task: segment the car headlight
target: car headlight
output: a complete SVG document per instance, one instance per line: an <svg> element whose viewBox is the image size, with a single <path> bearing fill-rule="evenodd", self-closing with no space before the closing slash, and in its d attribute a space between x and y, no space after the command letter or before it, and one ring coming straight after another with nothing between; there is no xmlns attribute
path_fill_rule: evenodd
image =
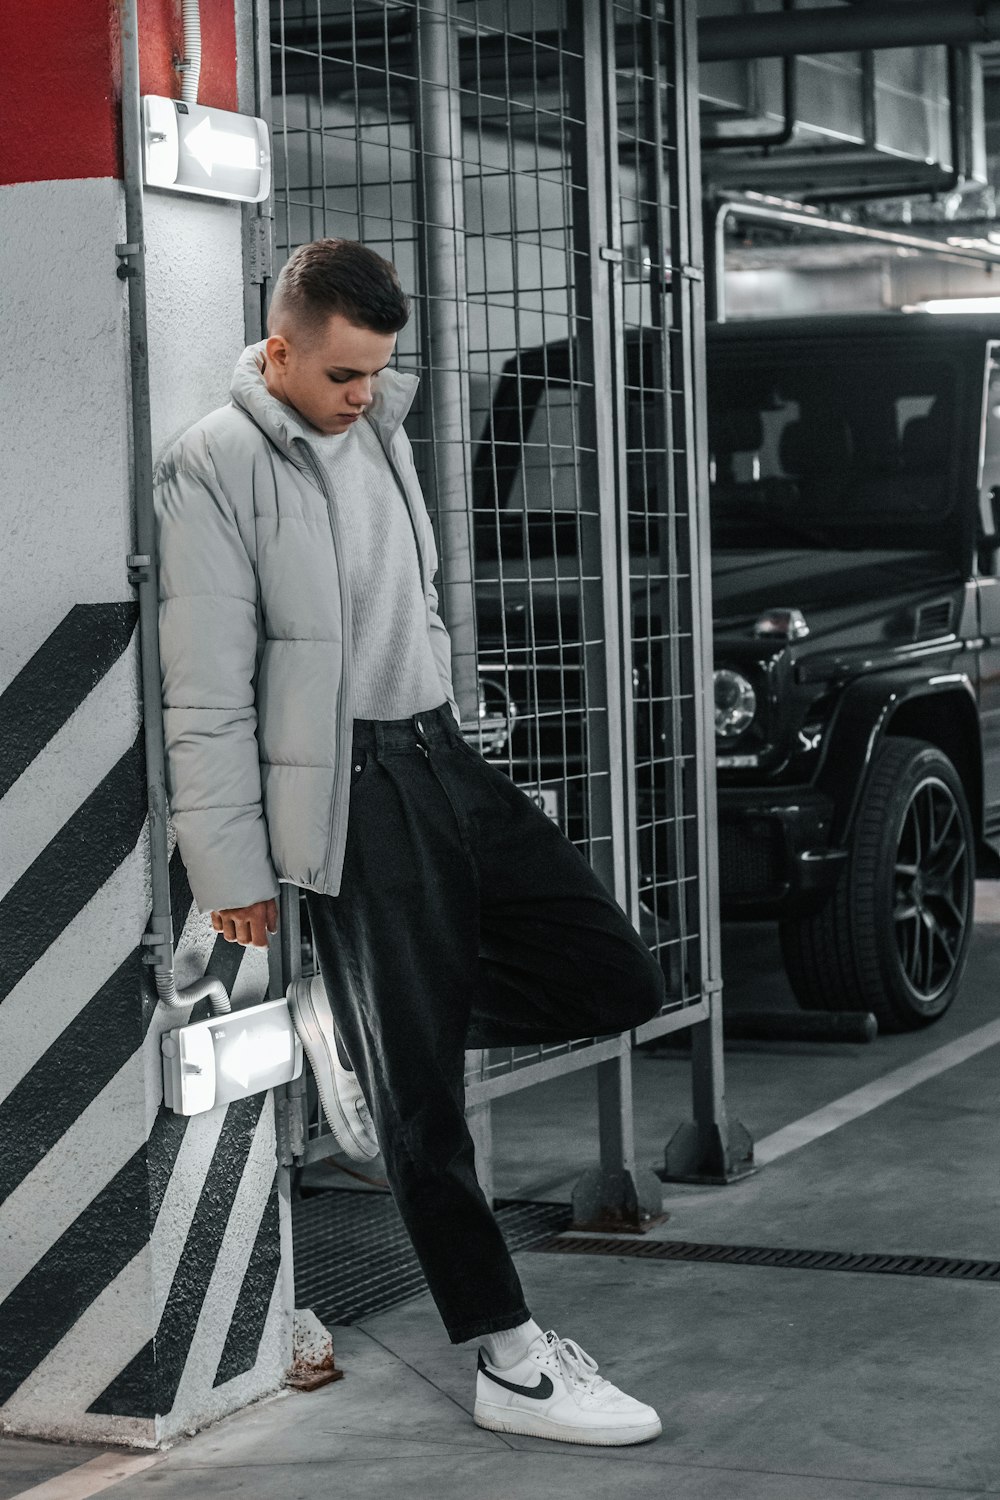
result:
<svg viewBox="0 0 1000 1500"><path fill-rule="evenodd" d="M752 683L739 672L731 669L721 668L714 672L715 708L715 725L717 738L724 741L733 741L749 728L755 717L757 709L757 698Z"/></svg>

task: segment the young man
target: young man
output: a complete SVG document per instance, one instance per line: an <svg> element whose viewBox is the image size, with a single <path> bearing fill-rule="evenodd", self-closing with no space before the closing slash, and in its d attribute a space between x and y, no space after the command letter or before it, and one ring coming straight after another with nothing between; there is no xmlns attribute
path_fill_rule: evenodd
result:
<svg viewBox="0 0 1000 1500"><path fill-rule="evenodd" d="M246 350L237 364L229 405L208 415L174 444L156 469L161 641L169 797L180 849L199 906L229 941L264 946L276 927L279 880L304 887L320 975L293 986L289 997L331 1127L345 1151L361 1159L383 1152L388 1180L452 1342L480 1340L474 1420L486 1428L601 1445L641 1442L660 1434L657 1414L600 1378L589 1355L531 1320L510 1255L477 1180L463 1097L465 1048L556 1042L631 1028L655 1014L664 999L660 968L578 851L529 799L464 741L457 724L447 632L436 608L434 539L402 423L419 382L388 367L410 307L391 264L356 242L326 239L297 249L277 279L265 341Z"/></svg>

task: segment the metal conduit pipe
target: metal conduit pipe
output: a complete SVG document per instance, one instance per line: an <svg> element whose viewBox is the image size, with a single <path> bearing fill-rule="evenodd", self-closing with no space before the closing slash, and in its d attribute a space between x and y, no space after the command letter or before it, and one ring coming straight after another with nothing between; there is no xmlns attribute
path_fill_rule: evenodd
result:
<svg viewBox="0 0 1000 1500"><path fill-rule="evenodd" d="M722 322L726 321L725 286L725 227L730 217L746 218L810 228L912 250L948 259L980 265L1000 265L1000 248L975 250L950 245L936 239L831 219L811 208L793 201L747 195L723 195L709 211L715 216L709 226L710 235L707 239L713 258L712 273L707 279L709 305L707 315L711 321Z"/></svg>
<svg viewBox="0 0 1000 1500"><path fill-rule="evenodd" d="M707 18L698 23L698 59L703 63L765 57L938 45L960 46L1000 40L1000 0L913 0L904 4L890 2L849 8L826 7L789 13L779 12Z"/></svg>
<svg viewBox="0 0 1000 1500"><path fill-rule="evenodd" d="M182 15L185 55L183 60L182 101L189 103L198 103L202 50L200 7L199 0L182 0Z"/></svg>
<svg viewBox="0 0 1000 1500"><path fill-rule="evenodd" d="M123 165L127 243L118 246L119 275L128 285L133 489L136 552L128 557L130 581L138 587L141 681L147 787L152 903L151 922L143 937L144 961L152 963L158 999L171 1008L181 1008L207 997L214 1014L227 1014L232 1006L223 982L207 975L178 991L175 979L167 836L167 808L158 623L157 555L152 482L152 447L147 333L137 0L123 0L121 14Z"/></svg>
<svg viewBox="0 0 1000 1500"><path fill-rule="evenodd" d="M425 314L424 341L428 370L431 501L437 507L447 623L453 647L454 690L464 723L478 723L479 704L473 559L470 459L471 429L461 119L459 101L458 32L450 0L426 0L414 11L414 45L417 67L415 115L422 218L420 245Z"/></svg>
<svg viewBox="0 0 1000 1500"><path fill-rule="evenodd" d="M797 124L797 57L790 55L783 58L782 77L783 117L781 126L776 131L755 133L750 131L737 134L702 135L700 139L701 152L724 150L768 149L788 144L794 136ZM796 0L782 0L784 11L789 12L795 9Z"/></svg>

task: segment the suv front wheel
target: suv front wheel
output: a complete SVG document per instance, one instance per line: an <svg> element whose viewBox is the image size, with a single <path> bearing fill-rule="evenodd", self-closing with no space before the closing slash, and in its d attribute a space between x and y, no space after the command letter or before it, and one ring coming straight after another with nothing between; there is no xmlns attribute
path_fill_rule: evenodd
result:
<svg viewBox="0 0 1000 1500"><path fill-rule="evenodd" d="M849 856L834 893L815 916L781 921L780 938L787 974L800 1005L809 1009L872 1011L883 1030L915 1029L936 1020L952 1004L964 971L973 924L974 880L974 835L966 794L953 764L938 748L919 739L889 737L876 752L857 814Z"/></svg>

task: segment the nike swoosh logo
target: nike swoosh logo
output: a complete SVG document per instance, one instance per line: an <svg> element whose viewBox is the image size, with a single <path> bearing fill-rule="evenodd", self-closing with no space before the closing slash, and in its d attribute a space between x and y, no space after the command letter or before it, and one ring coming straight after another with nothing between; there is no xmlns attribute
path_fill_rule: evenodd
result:
<svg viewBox="0 0 1000 1500"><path fill-rule="evenodd" d="M536 1400L547 1400L553 1393L554 1387L550 1378L546 1374L541 1374L537 1385L529 1387L510 1382L495 1374L487 1368L481 1350L478 1362L479 1371L496 1384L510 1391L525 1397Z"/></svg>

